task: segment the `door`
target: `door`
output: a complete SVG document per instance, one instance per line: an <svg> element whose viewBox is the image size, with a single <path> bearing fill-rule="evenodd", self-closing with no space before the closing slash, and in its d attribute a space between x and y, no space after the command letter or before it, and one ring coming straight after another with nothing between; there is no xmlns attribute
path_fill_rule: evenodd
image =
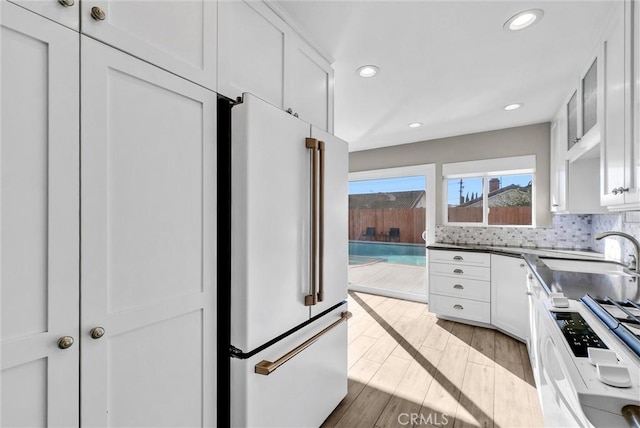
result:
<svg viewBox="0 0 640 428"><path fill-rule="evenodd" d="M323 288L324 300L311 307L311 317L318 314L347 298L348 244L348 144L336 137L312 125L311 130L311 137L325 142L324 201L324 232L322 237L323 243Z"/></svg>
<svg viewBox="0 0 640 428"><path fill-rule="evenodd" d="M79 7L80 0L9 0L15 3L38 14L57 22L77 31L80 29L79 22Z"/></svg>
<svg viewBox="0 0 640 428"><path fill-rule="evenodd" d="M82 0L80 5L82 17L82 33L122 50L210 89L216 90L217 20L217 2L206 0L125 1L113 0Z"/></svg>
<svg viewBox="0 0 640 428"><path fill-rule="evenodd" d="M215 383L216 213L216 94L192 83L89 38L81 37L82 95L82 207L81 273L82 295L81 336L83 341L81 367L81 419L84 426L209 426L215 423Z"/></svg>
<svg viewBox="0 0 640 428"><path fill-rule="evenodd" d="M218 92L233 100L244 93L248 92L278 107L283 108L284 95L285 32L288 26L263 2L247 1L222 1L218 3L219 24L218 31L219 43Z"/></svg>
<svg viewBox="0 0 640 428"><path fill-rule="evenodd" d="M298 114L300 118L311 123L324 131L333 132L333 119L331 113L333 109L333 69L316 51L311 48L301 39L296 36L291 35L288 47L285 73L288 86L285 91L285 96L284 104Z"/></svg>
<svg viewBox="0 0 640 428"><path fill-rule="evenodd" d="M231 344L245 352L250 351L303 322L309 319L309 308L304 305L305 297L309 293L311 245L310 238L311 219L310 200L311 167L309 151L305 146L305 138L309 136L309 125L250 94L245 94L243 103L232 108L232 217L231 315Z"/></svg>
<svg viewBox="0 0 640 428"><path fill-rule="evenodd" d="M51 21L10 3L2 2L1 53L2 57L1 176L1 266L1 322L2 330L1 415L0 426L74 426L78 424L79 306L78 246L79 216L79 85L78 34ZM65 349L58 348L57 341L64 336L72 337L75 343Z"/></svg>

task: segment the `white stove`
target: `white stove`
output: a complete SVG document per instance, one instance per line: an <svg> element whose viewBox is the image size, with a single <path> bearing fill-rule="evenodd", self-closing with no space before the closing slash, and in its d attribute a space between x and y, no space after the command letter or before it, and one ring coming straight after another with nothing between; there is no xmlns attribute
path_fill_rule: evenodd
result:
<svg viewBox="0 0 640 428"><path fill-rule="evenodd" d="M630 405L640 406L640 356L614 333L615 329L605 323L589 309L584 302L568 299L543 298L538 300L533 321L537 323L537 334L533 348L537 357L532 359L546 426L628 427L621 409Z"/></svg>

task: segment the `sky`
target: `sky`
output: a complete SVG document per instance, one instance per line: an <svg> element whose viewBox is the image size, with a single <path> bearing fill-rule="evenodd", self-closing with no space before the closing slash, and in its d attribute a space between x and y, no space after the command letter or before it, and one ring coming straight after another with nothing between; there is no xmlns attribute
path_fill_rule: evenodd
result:
<svg viewBox="0 0 640 428"><path fill-rule="evenodd" d="M409 176L411 177L388 178L357 181L349 181L349 194L358 194L418 190L426 190L425 185L426 181L424 176ZM482 191L482 178L468 178L463 180L464 187L463 192L463 196L470 195L475 193L479 196ZM502 188L511 184L516 184L520 186L526 186L531 180L531 174L507 176L499 176ZM448 204L456 204L459 202L459 179L451 179L448 184Z"/></svg>
<svg viewBox="0 0 640 428"><path fill-rule="evenodd" d="M356 181L349 181L349 194L359 194L385 192L407 191L416 190L426 190L425 185L425 176L412 176L408 177L390 178Z"/></svg>

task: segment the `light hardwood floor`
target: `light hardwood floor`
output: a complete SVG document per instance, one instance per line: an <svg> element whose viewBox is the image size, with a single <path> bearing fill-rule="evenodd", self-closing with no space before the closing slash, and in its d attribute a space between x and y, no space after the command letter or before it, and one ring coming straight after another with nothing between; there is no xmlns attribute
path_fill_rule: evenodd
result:
<svg viewBox="0 0 640 428"><path fill-rule="evenodd" d="M349 369L348 394L321 427L368 428L442 426L456 427L535 427L544 426L525 345L497 331L438 319L428 311L428 305L356 292L349 292L349 307L354 316L349 320Z"/></svg>

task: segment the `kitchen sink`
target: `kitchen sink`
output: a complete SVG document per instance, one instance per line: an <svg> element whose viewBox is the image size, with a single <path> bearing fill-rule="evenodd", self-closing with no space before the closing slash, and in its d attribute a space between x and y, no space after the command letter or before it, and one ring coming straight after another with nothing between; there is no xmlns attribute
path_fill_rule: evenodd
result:
<svg viewBox="0 0 640 428"><path fill-rule="evenodd" d="M578 272L585 273L608 274L629 275L624 266L614 262L583 260L553 259L549 258L540 258L549 269L559 271Z"/></svg>

